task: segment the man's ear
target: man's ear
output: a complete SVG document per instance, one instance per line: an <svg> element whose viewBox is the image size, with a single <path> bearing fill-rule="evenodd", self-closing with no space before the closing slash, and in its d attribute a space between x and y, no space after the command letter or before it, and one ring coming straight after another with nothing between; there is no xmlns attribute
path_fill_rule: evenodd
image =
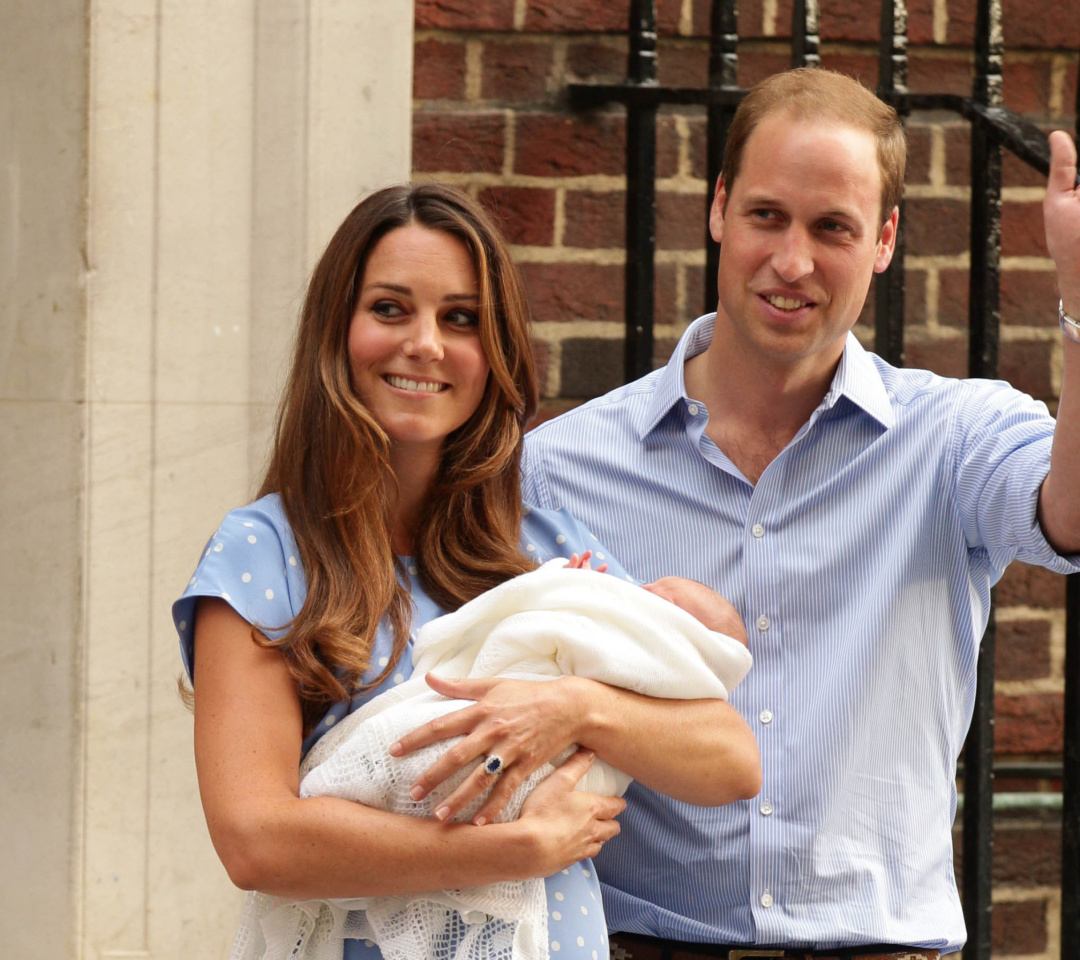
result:
<svg viewBox="0 0 1080 960"><path fill-rule="evenodd" d="M874 273L881 273L885 271L891 262L895 249L897 235L899 211L898 207L894 207L882 228L876 251L874 266Z"/></svg>
<svg viewBox="0 0 1080 960"><path fill-rule="evenodd" d="M724 223L724 207L727 200L726 191L722 176L717 181L712 204L710 208L709 221L710 234L715 242L721 243Z"/></svg>

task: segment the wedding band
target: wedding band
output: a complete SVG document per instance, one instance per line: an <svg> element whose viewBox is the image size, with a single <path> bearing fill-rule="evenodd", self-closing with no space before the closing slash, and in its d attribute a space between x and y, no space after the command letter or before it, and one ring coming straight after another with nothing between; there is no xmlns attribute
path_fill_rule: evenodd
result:
<svg viewBox="0 0 1080 960"><path fill-rule="evenodd" d="M504 760L497 754L490 754L485 757L483 766L486 773L493 777L497 777L503 772L504 766Z"/></svg>

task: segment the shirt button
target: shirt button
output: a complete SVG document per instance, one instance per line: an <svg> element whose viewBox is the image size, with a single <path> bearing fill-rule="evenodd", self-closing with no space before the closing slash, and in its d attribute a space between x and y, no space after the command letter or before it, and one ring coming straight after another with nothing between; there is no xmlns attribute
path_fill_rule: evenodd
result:
<svg viewBox="0 0 1080 960"><path fill-rule="evenodd" d="M688 413L692 416L697 416L699 411L699 407L695 404L689 404L687 408Z"/></svg>
<svg viewBox="0 0 1080 960"><path fill-rule="evenodd" d="M768 890L765 890L760 897L760 902L763 907L770 908L773 904L773 898L771 894Z"/></svg>
<svg viewBox="0 0 1080 960"><path fill-rule="evenodd" d="M760 524L755 524L752 528L752 533L755 538L761 539L764 535L765 531L763 526Z"/></svg>
<svg viewBox="0 0 1080 960"><path fill-rule="evenodd" d="M763 709L759 715L759 719L762 724L769 724L773 719L773 712L767 709Z"/></svg>
<svg viewBox="0 0 1080 960"><path fill-rule="evenodd" d="M774 807L768 799L764 799L759 808L762 816L769 816L774 812Z"/></svg>
<svg viewBox="0 0 1080 960"><path fill-rule="evenodd" d="M757 627L760 632L764 632L768 630L771 624L769 618L763 615L758 618L756 623Z"/></svg>

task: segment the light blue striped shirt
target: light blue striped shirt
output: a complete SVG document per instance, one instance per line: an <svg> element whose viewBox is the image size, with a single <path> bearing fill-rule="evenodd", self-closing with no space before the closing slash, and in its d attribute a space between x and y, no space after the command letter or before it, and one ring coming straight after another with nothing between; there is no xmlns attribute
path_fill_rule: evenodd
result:
<svg viewBox="0 0 1080 960"><path fill-rule="evenodd" d="M708 314L688 329L667 366L537 428L527 436L523 496L542 507L564 507L589 526L637 578L685 575L717 588L739 608L748 627L755 666L731 698L759 739L764 779L759 797L720 808L694 808L633 785L619 835L597 857L610 929L692 941L829 947L867 943L898 943L956 950L966 936L953 868L951 829L956 807L955 766L972 714L978 644L988 616L990 588L1014 557L1062 572L1080 571L1080 558L1062 559L1047 543L1035 518L1038 488L1047 471L1054 423L1044 405L1000 382L947 380L926 371L895 369L850 337L829 392L809 420L753 486L705 434L705 405L685 394L683 363L709 346L715 317Z"/></svg>

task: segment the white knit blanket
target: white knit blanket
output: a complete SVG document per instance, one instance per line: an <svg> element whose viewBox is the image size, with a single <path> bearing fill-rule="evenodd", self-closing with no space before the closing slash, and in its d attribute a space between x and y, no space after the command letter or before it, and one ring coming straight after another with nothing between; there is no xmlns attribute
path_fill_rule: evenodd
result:
<svg viewBox="0 0 1080 960"><path fill-rule="evenodd" d="M460 738L446 740L398 759L389 755L389 745L428 720L468 706L472 701L450 700L432 692L423 676L432 669L447 677L547 680L573 674L656 698L725 698L751 667L750 651L734 639L711 631L676 606L616 577L587 570L567 570L563 559L555 559L535 571L512 579L420 629L413 648L414 673L408 681L368 702L321 738L302 763L301 797L336 796L397 813L428 817L477 765L471 764L416 803L407 792L418 776ZM233 948L232 960L340 960L344 937L377 941L386 960L548 960L546 896L542 878L406 896L340 900L291 901L250 893ZM632 779L597 758L577 789L621 796ZM524 781L497 820L515 819L531 789L555 768L549 763ZM486 798L477 798L454 819L469 822Z"/></svg>

